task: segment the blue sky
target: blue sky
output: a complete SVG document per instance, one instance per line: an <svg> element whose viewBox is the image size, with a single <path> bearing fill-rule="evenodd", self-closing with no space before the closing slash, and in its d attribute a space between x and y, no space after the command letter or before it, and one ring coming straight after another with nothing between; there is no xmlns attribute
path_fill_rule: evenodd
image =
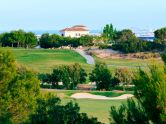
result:
<svg viewBox="0 0 166 124"><path fill-rule="evenodd" d="M147 28L151 29L158 28L166 26L166 0L0 0L0 30L12 30L16 29L35 30L58 30L65 27L71 26L77 24L83 24L87 26L92 29L101 29L107 23L113 23L113 25L119 29L128 28Z"/></svg>

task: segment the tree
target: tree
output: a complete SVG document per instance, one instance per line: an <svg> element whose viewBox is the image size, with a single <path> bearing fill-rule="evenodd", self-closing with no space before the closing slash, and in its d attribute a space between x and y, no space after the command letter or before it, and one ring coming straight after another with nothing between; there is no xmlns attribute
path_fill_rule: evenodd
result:
<svg viewBox="0 0 166 124"><path fill-rule="evenodd" d="M81 36L79 40L80 41L80 45L87 46L92 46L93 44L93 37L88 35L84 35L86 36Z"/></svg>
<svg viewBox="0 0 166 124"><path fill-rule="evenodd" d="M124 105L120 106L120 108L118 110L113 107L111 107L111 117L114 123L117 124L121 124L119 123L126 124L140 123L151 124L151 123L158 124L165 124L166 122L166 75L163 68L155 65L153 65L149 67L149 71L148 72L144 70L140 69L139 70L136 75L135 79L133 80L134 86L135 84L134 92L136 99L137 105L131 101L129 99L128 105L124 107ZM118 119L119 115L121 118Z"/></svg>
<svg viewBox="0 0 166 124"><path fill-rule="evenodd" d="M2 46L12 46L11 43L12 45L10 35L9 33L4 33L2 34L1 35L1 42Z"/></svg>
<svg viewBox="0 0 166 124"><path fill-rule="evenodd" d="M56 34L49 35L48 33L44 33L46 34L42 34L42 35L39 41L40 41L40 46L43 48L51 48L55 47L56 48L61 46L63 42L63 37Z"/></svg>
<svg viewBox="0 0 166 124"><path fill-rule="evenodd" d="M59 98L55 97L52 95L49 94L44 97L39 98L37 101L37 108L35 112L30 117L30 123L33 124L101 124L101 122L98 122L96 118L89 118L86 113L79 113L80 109L80 108L77 103L70 102L65 105L63 105L59 102L61 102Z"/></svg>
<svg viewBox="0 0 166 124"><path fill-rule="evenodd" d="M81 45L80 42L80 38L76 38L66 37L61 37L64 39L60 42L61 44L61 46L66 46L77 47Z"/></svg>
<svg viewBox="0 0 166 124"><path fill-rule="evenodd" d="M108 39L109 40L114 40L115 36L116 38L116 32L117 34L116 28L115 30L112 24L108 24L104 27L103 31L102 36Z"/></svg>
<svg viewBox="0 0 166 124"><path fill-rule="evenodd" d="M132 30L128 29L123 29L125 30L119 31L117 33L116 40L117 40L122 42L127 41L130 39L136 39L136 37L134 33L133 34Z"/></svg>
<svg viewBox="0 0 166 124"><path fill-rule="evenodd" d="M99 62L95 64L95 67L92 71L92 73L90 73L90 77L89 77L92 82L96 82L97 90L109 90L111 86L111 80L112 76L111 73L107 67L105 63L99 63Z"/></svg>
<svg viewBox="0 0 166 124"><path fill-rule="evenodd" d="M77 86L78 83L82 83L81 84L85 82L86 81L86 77L87 75L84 69L77 63L74 64L69 67L69 71L71 79L71 81L74 86L73 85L72 89L76 86Z"/></svg>
<svg viewBox="0 0 166 124"><path fill-rule="evenodd" d="M30 32L26 32L28 33L25 33L25 48L27 48L31 47L35 45L37 45L38 40L37 39L37 38L34 33Z"/></svg>
<svg viewBox="0 0 166 124"><path fill-rule="evenodd" d="M50 80L52 84L54 87L57 86L58 86L58 82L62 81L61 80L62 73L62 69L61 71L59 67L58 67L54 69L53 70L53 71L51 75L50 76Z"/></svg>
<svg viewBox="0 0 166 124"><path fill-rule="evenodd" d="M114 73L115 77L115 79L116 77L123 86L125 91L125 85L131 84L133 80L134 76L132 72L127 68L117 68L115 71L115 75Z"/></svg>
<svg viewBox="0 0 166 124"><path fill-rule="evenodd" d="M118 31L115 39L115 44L113 44L112 48L116 50L119 50L126 53L136 52L140 50L138 46L139 40L132 31L128 29L125 29L121 31Z"/></svg>
<svg viewBox="0 0 166 124"><path fill-rule="evenodd" d="M0 34L0 46L2 46L2 42L3 34Z"/></svg>
<svg viewBox="0 0 166 124"><path fill-rule="evenodd" d="M47 73L45 74L38 74L38 79L43 83L50 83L51 75Z"/></svg>
<svg viewBox="0 0 166 124"><path fill-rule="evenodd" d="M135 95L139 102L141 103L145 110L150 120L151 120L155 123L165 123L166 121L166 83L166 76L164 72L163 68L159 67L155 65L153 65L149 67L149 73L148 73L145 71L140 69L138 74L135 80L134 79L135 89Z"/></svg>
<svg viewBox="0 0 166 124"><path fill-rule="evenodd" d="M143 40L140 39L136 37L134 33L129 29L125 29L121 31L118 31L116 34L115 41L112 46L112 49L122 51L120 52L129 53L143 52L150 51L163 51L165 48L166 47L158 42L159 41L161 40L157 39L156 38L155 42L151 42Z"/></svg>
<svg viewBox="0 0 166 124"><path fill-rule="evenodd" d="M166 74L166 54L161 54L161 57L164 63L164 70Z"/></svg>
<svg viewBox="0 0 166 124"><path fill-rule="evenodd" d="M166 45L166 27L159 29L154 32L156 40L154 41L161 44Z"/></svg>
<svg viewBox="0 0 166 124"><path fill-rule="evenodd" d="M161 54L162 59L166 67L166 54Z"/></svg>
<svg viewBox="0 0 166 124"><path fill-rule="evenodd" d="M114 106L111 107L110 116L110 123L113 124L149 124L149 120L145 111L141 104L137 102L132 99L128 99L127 102L127 104L122 104L118 109Z"/></svg>
<svg viewBox="0 0 166 124"><path fill-rule="evenodd" d="M60 42L62 41L62 37L56 34L52 34L51 36L50 34L49 40L52 45L52 47L56 47L54 48L60 47Z"/></svg>
<svg viewBox="0 0 166 124"><path fill-rule="evenodd" d="M21 30L16 31L12 31L14 32L14 39L16 40L13 40L17 43L17 47L20 47L20 45L23 46L25 42L25 32L24 31L20 29Z"/></svg>
<svg viewBox="0 0 166 124"><path fill-rule="evenodd" d="M0 41L1 45L5 47L5 46L18 47L29 47L29 46L31 47L37 44L37 38L34 33L30 32L28 32L26 33L25 31L21 30L17 30L9 32L8 32L1 34L1 36Z"/></svg>
<svg viewBox="0 0 166 124"><path fill-rule="evenodd" d="M69 71L69 66L65 65L63 65L59 67L60 72L61 76L60 74L60 79L63 83L64 87L67 89L71 89L71 85L72 85Z"/></svg>
<svg viewBox="0 0 166 124"><path fill-rule="evenodd" d="M43 34L42 33L42 37L41 35L39 42L40 40L40 46L43 48L48 48L52 47L51 43L49 41L49 34L47 33Z"/></svg>
<svg viewBox="0 0 166 124"><path fill-rule="evenodd" d="M39 82L37 78L35 73L28 69L21 66L16 66L15 60L13 58L9 52L0 52L0 123L9 122L14 123L18 123L23 122L27 120L30 113L33 112L34 109L36 104L36 98L38 97L39 91L40 85L39 87Z"/></svg>
<svg viewBox="0 0 166 124"><path fill-rule="evenodd" d="M48 79L46 75L41 75L42 80L44 81L46 79L46 81L48 81L48 83L52 83L52 85L57 87L58 86L58 82L63 82L64 88L69 89L75 89L77 85L77 84L82 83L84 83L86 81L86 77L87 75L84 69L77 63L70 65L65 65L57 66L57 67L53 69L53 71L49 76L49 80L47 80Z"/></svg>

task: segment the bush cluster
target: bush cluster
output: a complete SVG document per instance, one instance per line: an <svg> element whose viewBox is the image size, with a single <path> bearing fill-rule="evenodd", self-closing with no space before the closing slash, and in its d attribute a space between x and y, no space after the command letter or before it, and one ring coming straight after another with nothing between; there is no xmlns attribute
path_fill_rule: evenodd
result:
<svg viewBox="0 0 166 124"><path fill-rule="evenodd" d="M18 31L13 31L0 34L0 45L3 47L23 47L27 48L36 46L38 43L38 42L37 38L35 34L31 32L26 32L22 30L16 30Z"/></svg>
<svg viewBox="0 0 166 124"><path fill-rule="evenodd" d="M48 34L43 34L40 39L40 46L43 48L54 48L52 47L56 48L64 46L78 47L79 46L92 46L93 44L93 37L88 35L84 36L82 36L79 38L63 37L59 35L53 34L51 35L47 33Z"/></svg>

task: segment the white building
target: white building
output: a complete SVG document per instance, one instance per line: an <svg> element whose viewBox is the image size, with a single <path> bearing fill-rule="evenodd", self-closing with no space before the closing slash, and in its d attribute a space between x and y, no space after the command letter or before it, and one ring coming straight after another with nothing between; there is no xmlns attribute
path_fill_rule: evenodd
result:
<svg viewBox="0 0 166 124"><path fill-rule="evenodd" d="M89 35L90 33L90 32L86 26L82 25L75 25L77 26L72 26L74 27L67 28L60 30L61 36L68 37L80 37L85 35Z"/></svg>

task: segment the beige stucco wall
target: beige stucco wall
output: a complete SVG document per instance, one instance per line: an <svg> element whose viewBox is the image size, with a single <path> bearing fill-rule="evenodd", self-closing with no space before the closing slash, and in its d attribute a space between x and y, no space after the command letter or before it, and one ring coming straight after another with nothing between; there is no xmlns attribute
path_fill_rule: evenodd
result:
<svg viewBox="0 0 166 124"><path fill-rule="evenodd" d="M84 35L89 35L89 31L64 31L66 32L61 32L61 34L62 34L66 37L80 37Z"/></svg>

